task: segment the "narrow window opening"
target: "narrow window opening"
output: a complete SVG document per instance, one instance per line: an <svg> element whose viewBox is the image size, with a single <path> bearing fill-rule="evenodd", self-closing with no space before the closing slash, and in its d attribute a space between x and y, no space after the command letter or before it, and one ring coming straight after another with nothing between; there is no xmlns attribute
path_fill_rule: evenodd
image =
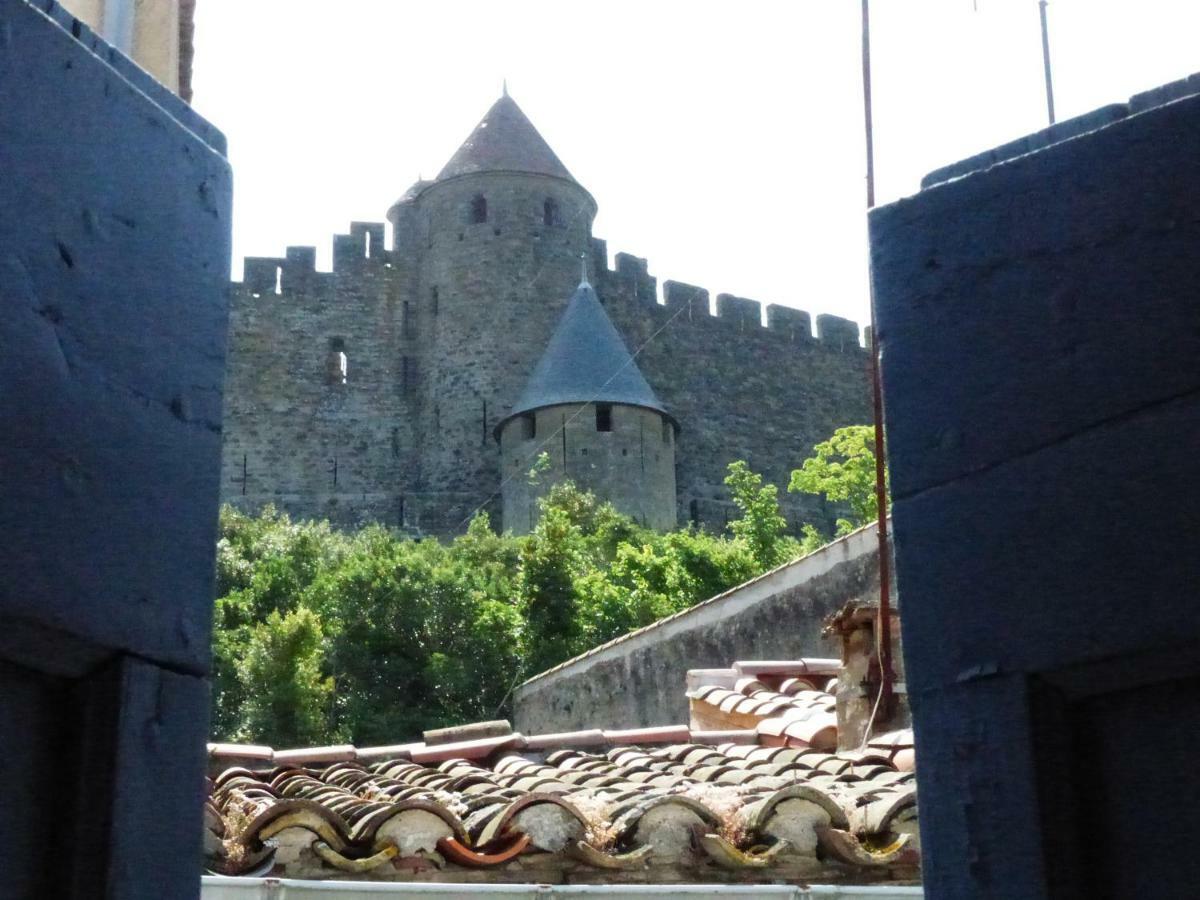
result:
<svg viewBox="0 0 1200 900"><path fill-rule="evenodd" d="M470 221L474 224L485 223L488 219L487 199L482 195L477 195L471 200L470 215Z"/></svg>
<svg viewBox="0 0 1200 900"><path fill-rule="evenodd" d="M346 385L348 378L348 360L345 350L345 339L341 337L334 337L329 339L329 348L327 356L327 382L332 385Z"/></svg>
<svg viewBox="0 0 1200 900"><path fill-rule="evenodd" d="M282 268L277 265L275 272L274 293L279 296L282 292Z"/></svg>
<svg viewBox="0 0 1200 900"><path fill-rule="evenodd" d="M404 337L409 338L413 336L414 330L413 316L409 300L404 300L402 306L402 332Z"/></svg>
<svg viewBox="0 0 1200 900"><path fill-rule="evenodd" d="M596 430L600 432L612 432L612 406L609 404L598 404L596 407Z"/></svg>
<svg viewBox="0 0 1200 900"><path fill-rule="evenodd" d="M664 444L671 444L672 436L673 429L671 423L665 420L662 422L662 440Z"/></svg>
<svg viewBox="0 0 1200 900"><path fill-rule="evenodd" d="M521 415L521 435L523 440L533 440L536 436L536 416L531 413Z"/></svg>
<svg viewBox="0 0 1200 900"><path fill-rule="evenodd" d="M364 257L369 259L371 256L371 234L369 231L364 233Z"/></svg>
<svg viewBox="0 0 1200 900"><path fill-rule="evenodd" d="M585 448L581 448L581 452L580 450L582 456L587 456L588 454L588 450L585 446Z"/></svg>
<svg viewBox="0 0 1200 900"><path fill-rule="evenodd" d="M243 461L242 470L240 478L234 478L235 482L240 481L241 485L241 493L244 497L247 493L248 475L248 455L244 453L243 456Z"/></svg>
<svg viewBox="0 0 1200 900"><path fill-rule="evenodd" d="M436 286L431 289L431 305L432 315L436 316L438 314L439 302L439 290Z"/></svg>
<svg viewBox="0 0 1200 900"><path fill-rule="evenodd" d="M543 207L543 222L545 226L556 226L561 224L558 203L554 200L549 198L545 200Z"/></svg>

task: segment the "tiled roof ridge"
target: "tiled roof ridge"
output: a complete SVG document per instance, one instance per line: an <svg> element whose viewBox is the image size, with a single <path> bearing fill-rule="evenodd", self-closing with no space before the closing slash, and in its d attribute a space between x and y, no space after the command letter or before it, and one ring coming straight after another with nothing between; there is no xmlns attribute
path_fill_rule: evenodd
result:
<svg viewBox="0 0 1200 900"><path fill-rule="evenodd" d="M729 596L767 579L818 554L857 538L864 532L875 527L874 523L869 523L811 552L779 565L772 569L712 597L697 603L692 606L610 640L531 677L522 683L520 687L532 684L555 673L602 653L611 648L633 640L647 633L657 630L675 622L699 613Z"/></svg>
<svg viewBox="0 0 1200 900"><path fill-rule="evenodd" d="M456 758L480 758L492 755L498 750L539 750L576 745L603 747L685 743L756 743L757 736L752 729L716 730L692 729L686 724L624 729L589 729L541 735L525 735L517 731L506 735L461 741L429 744L419 741L384 746L359 748L351 744L279 749L264 745L241 744L234 742L211 742L206 745L209 758L292 765L365 761L386 758L407 758L417 762Z"/></svg>
<svg viewBox="0 0 1200 900"><path fill-rule="evenodd" d="M725 880L721 870L734 870L738 881L823 878L909 880L918 877L919 843L911 729L881 733L861 750L838 750L835 697L812 686L837 662L829 659L739 661L729 670L694 670L721 682L689 685L690 723L646 728L600 729L528 736L513 731L507 719L427 731L423 742L359 748L349 744L279 750L263 745L209 744L209 759L224 766L210 777L205 810L205 852L214 871L236 875L269 874L292 878L340 878L346 872L384 880L476 881L479 869L497 869L497 880L564 881L595 878L597 870L616 880L652 878L665 884Z"/></svg>
<svg viewBox="0 0 1200 900"><path fill-rule="evenodd" d="M328 878L351 872L389 880L423 880L422 872L440 881L453 873L488 868L561 879L580 866L598 868L621 881L620 870L653 868L675 881L705 880L723 869L740 870L752 880L800 877L818 869L839 879L859 878L865 868L876 870L874 877L897 878L892 867L903 867L915 879L919 851L913 774L896 770L882 754L833 754L810 748L671 743L650 747L620 745L603 754L566 748L535 758L509 752L486 763L456 758L425 765L404 758L373 763L336 762L319 769L281 766L259 774L234 767L212 780L205 808L205 848L214 868L225 873ZM664 740L688 731L677 726L662 733Z"/></svg>

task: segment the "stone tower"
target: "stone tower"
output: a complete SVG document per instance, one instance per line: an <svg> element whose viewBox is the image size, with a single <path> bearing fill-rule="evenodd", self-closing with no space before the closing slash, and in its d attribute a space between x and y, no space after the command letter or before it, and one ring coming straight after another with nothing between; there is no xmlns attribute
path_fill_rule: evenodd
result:
<svg viewBox="0 0 1200 900"><path fill-rule="evenodd" d="M416 183L387 214L394 228L394 255L411 262L409 300L405 302L410 375L414 388L415 437L421 462L422 493L437 495L442 510L463 519L482 503L497 517L499 496L467 492L459 497L464 482L498 486L494 425L521 389L533 357L544 347L564 302L564 287L574 280L580 255L588 248L596 204L591 195L578 184L507 93L496 102L432 183Z"/></svg>
<svg viewBox="0 0 1200 900"><path fill-rule="evenodd" d="M543 354L511 412L495 429L500 443L504 529L519 533L531 529L536 520L536 499L551 484L568 478L647 526L665 530L676 525L675 443L677 426L646 381L586 278L577 288ZM528 473L543 453L550 466L531 479Z"/></svg>
<svg viewBox="0 0 1200 900"><path fill-rule="evenodd" d="M529 484L530 452L566 422L566 442L544 448L556 468L542 477L542 486L564 475L577 479L651 525L666 527L681 521L719 531L736 515L723 482L728 462L740 458L781 486L813 446L840 426L870 421L865 355L855 323L829 316L811 317L797 309L721 294L671 280L659 287L644 259L618 252L611 268L607 245L590 233L597 206L507 94L493 105L435 179L414 184L388 211L393 243L387 247L383 223L351 223L348 234L334 236L332 272L316 271L313 247L289 247L284 258L246 258L243 282L233 285L224 420L223 499L251 512L271 503L297 517L325 519L344 527L375 521L416 534L447 536L462 532L477 509L518 530L527 529L537 492ZM639 351L622 394L603 397L594 392L612 370L562 395L538 395L535 369L558 358L556 384L582 373L580 360L629 360L629 347ZM834 514L817 498L783 494L781 504L793 530L808 521L830 528ZM584 323L591 329L572 355L560 358L551 337ZM591 286L570 298L584 255ZM529 426L539 437L528 444L520 437Z"/></svg>

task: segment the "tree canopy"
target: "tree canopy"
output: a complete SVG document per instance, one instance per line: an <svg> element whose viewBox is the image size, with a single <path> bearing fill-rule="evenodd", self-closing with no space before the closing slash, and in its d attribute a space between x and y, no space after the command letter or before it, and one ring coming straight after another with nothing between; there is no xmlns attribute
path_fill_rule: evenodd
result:
<svg viewBox="0 0 1200 900"><path fill-rule="evenodd" d="M347 534L320 523L294 521L269 507L257 517L222 509L218 554L214 644L213 733L218 738L288 745L348 740L363 744L389 743L414 737L422 730L502 715L520 681L593 647L728 589L825 542L815 526L807 526L801 542L788 535L775 488L742 462L734 462L726 480L740 515L723 536L689 527L667 533L654 532L569 482L552 485L539 502L541 517L529 535L496 534L484 513L473 518L466 533L447 543L409 538L375 525ZM873 460L863 458L870 434L845 436L842 429L793 475L788 489L819 492L847 505L854 522L869 516L874 505L860 495L873 484ZM872 473L871 483L860 477L865 465Z"/></svg>

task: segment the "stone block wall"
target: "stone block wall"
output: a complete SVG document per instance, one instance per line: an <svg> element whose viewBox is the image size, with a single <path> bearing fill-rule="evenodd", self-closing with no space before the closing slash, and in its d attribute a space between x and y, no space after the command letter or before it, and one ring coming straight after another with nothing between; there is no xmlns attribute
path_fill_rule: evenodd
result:
<svg viewBox="0 0 1200 900"><path fill-rule="evenodd" d="M729 461L744 459L778 487L791 529L811 521L828 528L836 516L820 498L786 494L788 476L815 444L840 426L869 422L867 360L854 323L822 315L814 338L808 313L768 304L746 299L722 294L712 315L707 291L678 282L665 283L665 304L657 303L656 281L644 260L621 252L609 270L605 244L589 237L595 203L581 187L558 179L493 173L440 182L392 208L396 247L385 249L383 225L359 222L335 238L333 272L314 272L312 248L291 247L283 259L247 259L243 282L234 285L222 488L224 499L250 511L272 502L295 516L325 518L342 527L374 521L420 533L449 535L463 531L473 511L482 508L499 524L504 470L493 430L511 408L539 358L579 278L579 259L586 251L591 281L645 377L680 424L675 451L675 519L719 531L736 515L723 483ZM477 192L488 198L488 222L472 223L463 213ZM331 377L335 353L345 353L346 383ZM542 219L544 197L554 198L560 217L550 224Z"/></svg>
<svg viewBox="0 0 1200 900"><path fill-rule="evenodd" d="M680 423L676 452L678 519L719 531L736 515L723 482L730 462L743 458L769 482L779 485L781 505L793 531L810 521L828 528L837 514L821 498L785 492L791 470L798 467L814 446L839 427L871 422L867 353L860 345L855 323L830 316L820 317L840 324L820 338L812 335L808 312L767 304L767 326L763 327L759 302L722 294L714 316L709 309L707 290L671 280L664 284L665 304L656 303L656 285L644 260L618 253L616 270L607 269L604 242L593 242L597 292L632 352L642 348L635 360L653 389Z"/></svg>
<svg viewBox="0 0 1200 900"><path fill-rule="evenodd" d="M686 676L688 669L723 668L740 659L783 659L840 657L841 639L821 636L825 619L851 601L875 602L879 592L878 538L874 527L868 527L692 608L617 639L523 683L514 694L514 725L520 732L537 734L596 728L630 728L688 722Z"/></svg>
<svg viewBox="0 0 1200 900"><path fill-rule="evenodd" d="M525 437L523 415L506 422L501 433L503 528L519 534L533 529L538 515L537 501L556 483L569 479L626 512L644 525L664 531L672 529L676 523L675 442L674 425L657 411L632 406L610 405L611 429L605 433L597 429L595 404L550 406L529 414L535 421L532 437ZM549 467L532 480L528 474L544 451Z"/></svg>

